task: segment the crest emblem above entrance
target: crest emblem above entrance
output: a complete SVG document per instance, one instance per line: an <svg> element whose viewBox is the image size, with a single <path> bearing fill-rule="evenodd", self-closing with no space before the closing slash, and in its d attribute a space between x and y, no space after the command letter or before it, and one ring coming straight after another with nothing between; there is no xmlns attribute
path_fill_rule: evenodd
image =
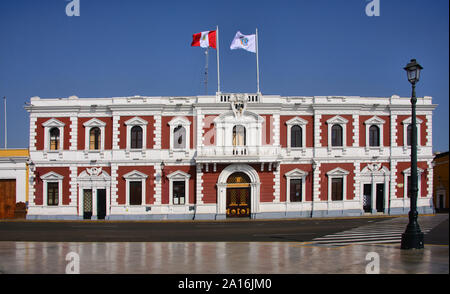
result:
<svg viewBox="0 0 450 294"><path fill-rule="evenodd" d="M244 112L246 108L247 100L244 94L232 94L232 96L230 100L232 109L236 118L238 118L242 117Z"/></svg>

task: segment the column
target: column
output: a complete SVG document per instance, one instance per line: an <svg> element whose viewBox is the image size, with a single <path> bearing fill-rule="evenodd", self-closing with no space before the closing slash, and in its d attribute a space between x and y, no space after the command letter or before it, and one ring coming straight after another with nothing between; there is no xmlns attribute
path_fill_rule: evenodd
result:
<svg viewBox="0 0 450 294"><path fill-rule="evenodd" d="M203 203L203 179L202 164L197 164L196 169L196 205L204 204Z"/></svg>

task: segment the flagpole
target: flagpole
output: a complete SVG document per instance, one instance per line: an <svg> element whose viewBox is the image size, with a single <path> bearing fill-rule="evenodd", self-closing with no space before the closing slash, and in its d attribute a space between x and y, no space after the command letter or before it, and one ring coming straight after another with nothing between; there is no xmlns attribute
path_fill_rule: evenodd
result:
<svg viewBox="0 0 450 294"><path fill-rule="evenodd" d="M260 92L259 74L259 64L258 47L258 31L256 27L256 53L257 69L257 94L261 93Z"/></svg>
<svg viewBox="0 0 450 294"><path fill-rule="evenodd" d="M218 89L218 93L220 93L220 71L219 54L219 29L217 24L216 29L216 41L217 53L216 51L217 59L217 75Z"/></svg>
<svg viewBox="0 0 450 294"><path fill-rule="evenodd" d="M209 47L207 47L205 51L206 60L205 73L205 95L208 95L208 51Z"/></svg>

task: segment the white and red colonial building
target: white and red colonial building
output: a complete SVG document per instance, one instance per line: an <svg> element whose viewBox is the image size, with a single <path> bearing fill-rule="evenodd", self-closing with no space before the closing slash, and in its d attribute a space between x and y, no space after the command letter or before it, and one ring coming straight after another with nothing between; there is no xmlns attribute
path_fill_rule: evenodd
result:
<svg viewBox="0 0 450 294"><path fill-rule="evenodd" d="M411 108L410 99L394 96L385 98L346 96L283 97L276 95L219 93L214 96L172 97L146 97L80 98L73 96L68 98L44 99L33 97L25 108L30 113L30 169L28 219L107 219L112 220L135 219L223 219L231 217L246 217L251 219L344 216L358 216L366 214L406 214L409 210L408 192L410 169ZM432 104L431 97L422 97L417 103L419 198L418 213L433 213L432 198L433 184L432 153L432 113L436 105Z"/></svg>

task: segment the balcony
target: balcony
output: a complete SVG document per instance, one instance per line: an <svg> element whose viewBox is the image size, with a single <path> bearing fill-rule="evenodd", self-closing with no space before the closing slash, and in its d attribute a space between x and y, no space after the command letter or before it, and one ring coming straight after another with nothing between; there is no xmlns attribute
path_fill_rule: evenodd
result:
<svg viewBox="0 0 450 294"><path fill-rule="evenodd" d="M272 161L280 156L280 146L203 146L198 149L197 157L197 161L204 161L206 162L211 160L216 161L221 161L221 160L229 162L234 161L250 161L254 160L263 161Z"/></svg>

